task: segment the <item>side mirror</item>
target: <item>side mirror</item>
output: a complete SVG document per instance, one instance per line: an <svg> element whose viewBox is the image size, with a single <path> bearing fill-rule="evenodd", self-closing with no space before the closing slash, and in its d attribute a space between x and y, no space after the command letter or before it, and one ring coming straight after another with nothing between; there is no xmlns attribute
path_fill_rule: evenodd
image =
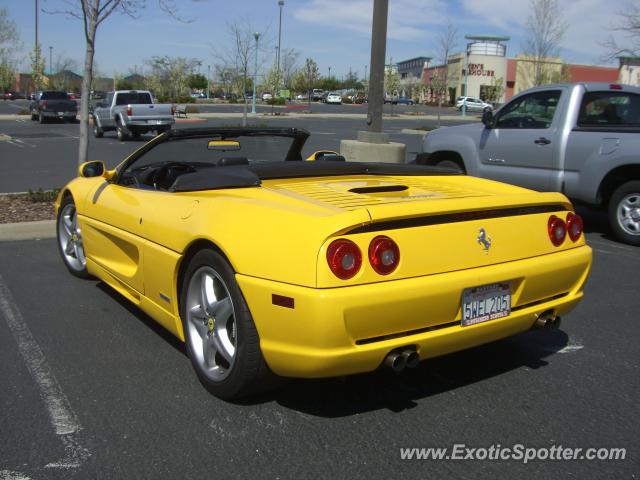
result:
<svg viewBox="0 0 640 480"><path fill-rule="evenodd" d="M78 172L79 176L85 178L89 178L101 176L108 180L112 178L115 174L115 170L107 170L103 161L90 161L84 163L80 165Z"/></svg>
<svg viewBox="0 0 640 480"><path fill-rule="evenodd" d="M482 122L485 126L485 127L490 129L494 128L495 124L495 119L493 113L490 109L485 109L482 115Z"/></svg>

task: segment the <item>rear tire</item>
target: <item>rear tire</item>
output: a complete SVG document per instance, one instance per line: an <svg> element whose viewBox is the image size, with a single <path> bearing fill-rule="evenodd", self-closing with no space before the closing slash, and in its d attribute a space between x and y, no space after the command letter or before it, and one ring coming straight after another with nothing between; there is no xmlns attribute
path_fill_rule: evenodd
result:
<svg viewBox="0 0 640 480"><path fill-rule="evenodd" d="M119 141L123 142L129 139L129 135L126 131L120 120L117 120L116 134Z"/></svg>
<svg viewBox="0 0 640 480"><path fill-rule="evenodd" d="M235 278L235 273L229 264L220 254L213 250L205 249L195 254L187 266L181 287L180 304L180 314L183 325L186 349L194 369L201 383L217 397L229 400L242 398L270 388L275 377L268 368L260 349L260 340L250 312Z"/></svg>
<svg viewBox="0 0 640 480"><path fill-rule="evenodd" d="M636 246L640 246L640 181L635 180L624 183L615 190L609 201L608 213L609 221L613 233L618 240L625 243Z"/></svg>
<svg viewBox="0 0 640 480"><path fill-rule="evenodd" d="M38 120L40 124L45 124L46 122L46 117L41 113L39 113Z"/></svg>

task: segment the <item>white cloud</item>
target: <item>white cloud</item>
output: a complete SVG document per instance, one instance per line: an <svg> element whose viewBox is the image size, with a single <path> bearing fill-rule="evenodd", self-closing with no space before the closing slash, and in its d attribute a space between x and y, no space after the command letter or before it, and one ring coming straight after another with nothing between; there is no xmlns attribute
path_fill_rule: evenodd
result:
<svg viewBox="0 0 640 480"><path fill-rule="evenodd" d="M303 7L294 10L294 17L300 21L328 27L350 30L367 35L371 34L373 4L371 0L312 0ZM426 26L441 24L446 17L446 2L442 0L390 0L389 5L389 13L387 31L388 38L397 40L412 41L423 39L430 35Z"/></svg>
<svg viewBox="0 0 640 480"><path fill-rule="evenodd" d="M603 52L600 43L609 33L607 27L616 21L616 12L622 9L625 5L624 0L611 0L604 2L600 0L559 0L563 18L567 22L568 27L561 46L561 55L568 61L597 62ZM502 0L461 0L462 7L476 20L467 28L482 28L486 29L497 28L512 35L512 41L509 46L512 53L520 52L522 40L526 36L525 29L531 3L527 0L513 0L509 2Z"/></svg>

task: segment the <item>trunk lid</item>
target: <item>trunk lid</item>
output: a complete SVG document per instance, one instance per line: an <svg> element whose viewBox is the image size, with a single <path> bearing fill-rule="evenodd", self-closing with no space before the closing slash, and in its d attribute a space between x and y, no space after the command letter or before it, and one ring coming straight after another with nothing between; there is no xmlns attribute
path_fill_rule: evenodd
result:
<svg viewBox="0 0 640 480"><path fill-rule="evenodd" d="M358 177L346 177L264 182L276 191L336 211L365 209L370 219L369 223L337 229L335 234L326 239L319 252L317 286L321 288L371 283L470 269L548 254L585 244L582 238L574 244L567 238L560 247L554 247L548 236L547 225L550 216L555 215L563 219L572 208L566 197L557 193L538 193L525 189L487 180L463 176L366 176ZM337 237L352 239L359 247L363 256L362 268L356 276L348 280L340 280L329 269L326 259L327 246ZM396 242L400 251L400 262L394 273L384 276L378 274L370 267L367 255L370 241L378 235L386 235Z"/></svg>

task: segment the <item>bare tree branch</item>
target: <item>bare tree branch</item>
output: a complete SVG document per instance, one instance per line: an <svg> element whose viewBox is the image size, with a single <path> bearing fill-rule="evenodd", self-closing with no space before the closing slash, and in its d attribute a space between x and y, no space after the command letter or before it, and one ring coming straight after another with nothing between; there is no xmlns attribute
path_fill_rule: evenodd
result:
<svg viewBox="0 0 640 480"><path fill-rule="evenodd" d="M619 21L608 28L610 31L619 33L621 38L617 38L613 35L609 35L605 41L600 44L606 51L601 60L607 62L621 56L640 56L640 0L633 0L628 2L627 8L618 12Z"/></svg>
<svg viewBox="0 0 640 480"><path fill-rule="evenodd" d="M547 82L549 74L548 69L549 58L558 56L561 43L569 25L564 20L557 0L530 0L530 11L526 26L526 36L523 48L524 54L532 60L533 74L533 87Z"/></svg>

